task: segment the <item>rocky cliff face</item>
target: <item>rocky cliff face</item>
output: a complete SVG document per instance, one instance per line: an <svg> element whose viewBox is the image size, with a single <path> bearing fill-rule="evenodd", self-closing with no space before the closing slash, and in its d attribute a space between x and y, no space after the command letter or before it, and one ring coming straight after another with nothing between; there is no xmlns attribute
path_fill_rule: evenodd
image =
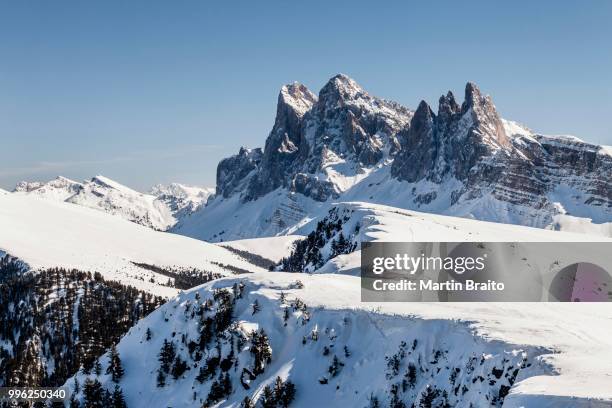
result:
<svg viewBox="0 0 612 408"><path fill-rule="evenodd" d="M296 83L282 87L279 95L276 120L263 150L241 150L239 154L219 163L217 178L218 200L238 195L242 203L252 202L279 188L320 203L345 199L368 201L427 211L542 227L549 225L556 214L568 214L592 219L598 223L612 221L612 157L609 149L571 137L539 135L519 125L501 118L490 96L484 96L475 84L468 82L461 105L451 92L439 98L437 113L423 100L414 112L398 104L372 96L346 75L337 75L329 80L317 97L303 85Z"/></svg>

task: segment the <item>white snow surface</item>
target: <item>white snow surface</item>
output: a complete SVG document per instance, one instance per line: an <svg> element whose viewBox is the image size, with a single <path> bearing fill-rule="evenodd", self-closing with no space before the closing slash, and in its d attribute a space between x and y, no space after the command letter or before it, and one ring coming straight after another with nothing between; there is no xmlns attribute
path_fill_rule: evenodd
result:
<svg viewBox="0 0 612 408"><path fill-rule="evenodd" d="M594 235L599 235L608 237L612 237L612 222L602 223L600 224L594 223L588 218L576 217L564 214L560 214L553 217L553 222L550 227L551 229L576 232Z"/></svg>
<svg viewBox="0 0 612 408"><path fill-rule="evenodd" d="M251 271L261 270L229 251L219 246L173 234L158 232L103 212L72 204L39 198L35 196L16 194L0 195L0 249L25 262L33 268L64 267L102 273L105 278L123 282L159 295L170 296L177 293L176 289L160 285L167 282L167 277L136 266L132 262L171 268L195 268L227 275L231 273L212 262L228 264ZM149 282L154 277L155 283Z"/></svg>

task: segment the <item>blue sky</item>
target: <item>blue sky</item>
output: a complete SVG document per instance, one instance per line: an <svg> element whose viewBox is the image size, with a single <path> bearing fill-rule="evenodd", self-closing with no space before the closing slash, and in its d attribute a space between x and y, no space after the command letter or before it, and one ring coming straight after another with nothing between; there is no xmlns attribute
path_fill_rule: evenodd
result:
<svg viewBox="0 0 612 408"><path fill-rule="evenodd" d="M225 2L213 5L202 1L105 1L101 2L63 1L0 1L0 187L11 189L17 180L48 179L60 174L80 180L100 173L141 190L158 182L176 181L199 185L213 185L218 160L237 151L240 146L262 146L274 120L276 97L281 85L298 79L317 93L328 78L339 72L347 73L372 93L414 108L422 98L435 105L439 95L450 89L461 96L466 81L475 81L485 92L491 94L502 116L522 122L538 132L573 134L595 143L612 144L612 1L429 2L386 2L377 7L371 2Z"/></svg>

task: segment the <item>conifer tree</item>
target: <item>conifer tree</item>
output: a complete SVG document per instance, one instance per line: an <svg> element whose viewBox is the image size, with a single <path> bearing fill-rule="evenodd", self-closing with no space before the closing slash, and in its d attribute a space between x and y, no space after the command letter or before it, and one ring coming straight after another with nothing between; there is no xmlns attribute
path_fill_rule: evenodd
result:
<svg viewBox="0 0 612 408"><path fill-rule="evenodd" d="M85 404L85 408L105 408L103 404L103 391L101 383L96 379L92 380L88 378L85 381L83 388L84 400Z"/></svg>
<svg viewBox="0 0 612 408"><path fill-rule="evenodd" d="M208 376L208 375L204 366L201 366L199 369L198 375L196 376L196 380L201 384L205 382Z"/></svg>
<svg viewBox="0 0 612 408"><path fill-rule="evenodd" d="M262 401L262 407L265 408L276 408L276 401L273 390L268 386L266 385L263 390Z"/></svg>
<svg viewBox="0 0 612 408"><path fill-rule="evenodd" d="M183 375L187 368L187 364L180 356L176 356L176 358L172 367L172 375L174 379L177 379Z"/></svg>
<svg viewBox="0 0 612 408"><path fill-rule="evenodd" d="M77 399L75 394L72 394L69 401L69 408L80 408L80 404L78 400Z"/></svg>
<svg viewBox="0 0 612 408"><path fill-rule="evenodd" d="M96 376L100 376L102 372L102 367L100 362L98 361L100 360L96 360L94 364L94 373Z"/></svg>
<svg viewBox="0 0 612 408"><path fill-rule="evenodd" d="M166 383L166 381L165 383L166 377L162 369L161 368L158 370L157 379L157 387L164 387Z"/></svg>
<svg viewBox="0 0 612 408"><path fill-rule="evenodd" d="M282 395L283 390L283 386L284 384L280 376L277 376L275 380L274 388L273 390L276 401L279 401Z"/></svg>
<svg viewBox="0 0 612 408"><path fill-rule="evenodd" d="M277 398L279 405L284 408L288 407L295 398L296 390L295 385L291 381L287 380L284 384L280 398Z"/></svg>
<svg viewBox="0 0 612 408"><path fill-rule="evenodd" d="M102 400L104 408L105 407L111 407L112 405L112 394L106 389L104 389L103 394Z"/></svg>
<svg viewBox="0 0 612 408"><path fill-rule="evenodd" d="M253 304L252 307L252 316L261 310L261 308L257 299L256 299Z"/></svg>
<svg viewBox="0 0 612 408"><path fill-rule="evenodd" d="M243 408L255 408L255 405L251 399L247 395L243 400L240 407Z"/></svg>
<svg viewBox="0 0 612 408"><path fill-rule="evenodd" d="M262 374L266 363L271 362L272 352L267 335L262 327L258 333L254 331L252 339L251 353L254 354L255 359L253 371L255 375Z"/></svg>
<svg viewBox="0 0 612 408"><path fill-rule="evenodd" d="M124 398L121 388L117 385L116 384L112 395L112 408L127 408L127 405Z"/></svg>
<svg viewBox="0 0 612 408"><path fill-rule="evenodd" d="M110 360L108 368L107 366L106 374L111 374L112 380L113 382L118 383L124 373L124 369L123 369L120 357L115 345L113 344L111 348L110 355Z"/></svg>

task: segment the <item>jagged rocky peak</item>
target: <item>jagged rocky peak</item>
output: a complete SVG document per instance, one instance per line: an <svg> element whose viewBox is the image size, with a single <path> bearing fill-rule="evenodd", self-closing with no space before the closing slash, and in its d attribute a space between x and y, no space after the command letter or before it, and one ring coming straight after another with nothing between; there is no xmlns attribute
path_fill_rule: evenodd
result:
<svg viewBox="0 0 612 408"><path fill-rule="evenodd" d="M321 90L319 94L319 98L324 104L337 104L347 100L355 99L361 96L370 97L356 81L344 74L340 73L331 78Z"/></svg>
<svg viewBox="0 0 612 408"><path fill-rule="evenodd" d="M297 150L301 142L301 134L302 120L305 114L312 109L313 105L317 102L317 96L313 93L305 86L297 82L282 87L278 97L277 110L274 126L266 142L264 153L264 160L269 162L270 157L276 153L292 153Z"/></svg>
<svg viewBox="0 0 612 408"><path fill-rule="evenodd" d="M222 161L218 167L217 192L226 197L239 192L243 200L253 200L281 187L303 194L319 201L324 201L331 197L336 197L340 191L339 187L330 182L326 174L328 167L341 162L346 164L342 171L353 173L378 164L387 157L393 156L399 150L398 131L407 129L413 112L399 104L371 96L352 79L342 73L330 79L322 88L318 98L303 85L298 83L283 86L278 97L277 113L273 127L258 160L243 159L244 153Z"/></svg>
<svg viewBox="0 0 612 408"><path fill-rule="evenodd" d="M479 88L472 82L467 82L465 90L465 99L462 108L463 114L470 112L473 122L474 128L482 138L483 141L496 144L501 147L505 148L509 148L511 144L509 139L505 132L504 127L491 98L489 95L482 95Z"/></svg>
<svg viewBox="0 0 612 408"><path fill-rule="evenodd" d="M461 108L457 103L455 99L454 94L449 90L447 94L443 95L439 98L439 102L438 115L442 117L449 117L460 112Z"/></svg>
<svg viewBox="0 0 612 408"><path fill-rule="evenodd" d="M402 133L402 149L392 165L392 173L397 179L413 182L423 179L439 182L446 177L453 177L462 181L471 177L471 173L484 157L496 155L500 151L512 156L513 146L504 129L503 124L490 97L482 95L478 87L473 82L468 82L465 88L465 99L460 108L451 91L439 98L438 115L435 115L427 103L423 101L411 121L409 130Z"/></svg>
<svg viewBox="0 0 612 408"><path fill-rule="evenodd" d="M401 133L402 141L402 151L397 155L392 168L392 173L397 177L410 182L415 182L428 176L435 164L438 155L439 149L438 135L435 130L435 115L431 108L425 101L421 101L411 121L411 124L407 131Z"/></svg>
<svg viewBox="0 0 612 408"><path fill-rule="evenodd" d="M304 85L298 82L293 82L282 87L279 93L277 111L277 118L284 116L285 113L290 113L299 118L303 117L305 113L309 111L318 100L317 96L313 93Z"/></svg>

